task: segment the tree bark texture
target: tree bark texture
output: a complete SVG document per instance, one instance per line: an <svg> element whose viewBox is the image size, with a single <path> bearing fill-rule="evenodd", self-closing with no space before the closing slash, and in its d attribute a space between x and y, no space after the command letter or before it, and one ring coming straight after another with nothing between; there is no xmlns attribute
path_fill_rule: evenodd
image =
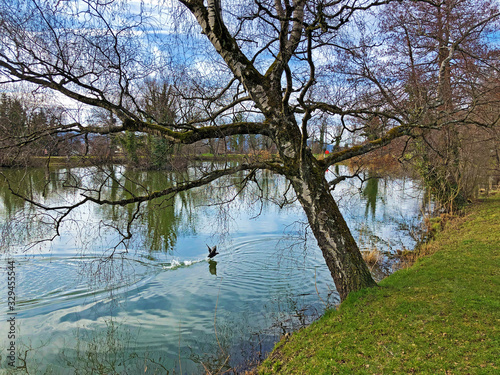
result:
<svg viewBox="0 0 500 375"><path fill-rule="evenodd" d="M328 183L325 177L325 172L316 162L312 160L313 156L309 155L309 162L302 162L300 169L300 173L291 179L297 197L305 212L312 230L334 281L341 300L344 300L351 291L355 291L376 285L353 237L329 189Z"/></svg>

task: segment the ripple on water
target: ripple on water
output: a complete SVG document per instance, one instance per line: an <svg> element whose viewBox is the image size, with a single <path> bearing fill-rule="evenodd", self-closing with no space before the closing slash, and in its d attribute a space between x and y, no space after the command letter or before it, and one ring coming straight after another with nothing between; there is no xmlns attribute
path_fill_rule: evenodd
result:
<svg viewBox="0 0 500 375"><path fill-rule="evenodd" d="M151 266L144 262L131 259L127 259L120 265L119 269L114 269L115 265L107 265L99 264L99 258L91 257L46 257L39 256L18 260L17 293L20 297L16 305L22 317L27 317L39 315L75 306L88 304L109 297L110 291L117 295L148 284L155 276L151 271Z"/></svg>
<svg viewBox="0 0 500 375"><path fill-rule="evenodd" d="M221 275L226 278L225 284L231 284L230 288L239 293L246 292L245 299L261 300L263 295L280 295L284 292L298 294L314 287L314 274L317 269L317 279L328 277L328 271L322 259L310 254L306 258L301 251L293 248L285 248L286 243L278 244L283 238L277 236L241 241L228 254L230 266L225 267ZM312 248L311 252L317 251Z"/></svg>
<svg viewBox="0 0 500 375"><path fill-rule="evenodd" d="M20 305L25 323L33 318L31 327L42 336L57 329L61 338L67 336L68 329L79 328L79 338L86 332L90 335L105 334L110 315L118 319L120 330L133 339L129 349L135 352L163 353L162 356L193 352L199 352L218 344L214 342L215 324L220 339L236 343L243 337L250 338L257 333L271 344L274 336L262 331L280 320L295 315L301 306L291 300L303 299L302 304L320 304L315 288L314 274L317 269L317 279L331 280L323 261L314 254L314 247L306 258L300 250L280 250L282 236L238 237L234 247L221 247L219 255L210 262L206 258L185 260L181 258L167 260L141 256L127 258L113 264L99 263L98 258L66 256L48 258L35 257L18 265L23 269L21 287L25 292ZM40 316L45 314L42 325L37 325ZM320 292L325 293L325 287Z"/></svg>

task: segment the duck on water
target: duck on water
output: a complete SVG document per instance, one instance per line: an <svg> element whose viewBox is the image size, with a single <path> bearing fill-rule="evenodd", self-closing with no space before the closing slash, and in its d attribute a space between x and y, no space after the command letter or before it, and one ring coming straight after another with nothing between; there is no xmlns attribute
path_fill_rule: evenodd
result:
<svg viewBox="0 0 500 375"><path fill-rule="evenodd" d="M220 253L217 252L217 246L213 246L213 248L212 248L207 244L209 255L208 253L208 258L212 258L216 256L216 255Z"/></svg>

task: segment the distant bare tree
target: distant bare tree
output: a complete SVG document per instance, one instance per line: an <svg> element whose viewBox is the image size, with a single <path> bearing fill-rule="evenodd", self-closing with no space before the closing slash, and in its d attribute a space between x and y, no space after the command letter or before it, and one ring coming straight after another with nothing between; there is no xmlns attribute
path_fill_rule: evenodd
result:
<svg viewBox="0 0 500 375"><path fill-rule="evenodd" d="M466 0L433 0L422 2L414 2L398 5L389 5L382 22L382 30L393 43L387 54L393 58L389 64L405 85L404 89L408 96L402 106L420 117L421 136L414 144L413 151L417 152L417 166L424 180L443 209L450 211L458 209L473 195L479 181L490 173L491 153L497 146L492 134L500 125L499 100L493 96L500 91L500 52L498 45L488 42L500 29L498 4L486 1Z"/></svg>

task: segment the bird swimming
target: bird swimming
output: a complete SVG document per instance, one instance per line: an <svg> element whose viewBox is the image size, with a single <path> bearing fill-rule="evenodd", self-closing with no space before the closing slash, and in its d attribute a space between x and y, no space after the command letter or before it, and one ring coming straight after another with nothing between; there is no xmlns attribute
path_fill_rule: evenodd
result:
<svg viewBox="0 0 500 375"><path fill-rule="evenodd" d="M217 251L217 246L215 246L212 248L207 244L209 254L208 255L209 258L213 258L214 257L218 254L220 254Z"/></svg>

